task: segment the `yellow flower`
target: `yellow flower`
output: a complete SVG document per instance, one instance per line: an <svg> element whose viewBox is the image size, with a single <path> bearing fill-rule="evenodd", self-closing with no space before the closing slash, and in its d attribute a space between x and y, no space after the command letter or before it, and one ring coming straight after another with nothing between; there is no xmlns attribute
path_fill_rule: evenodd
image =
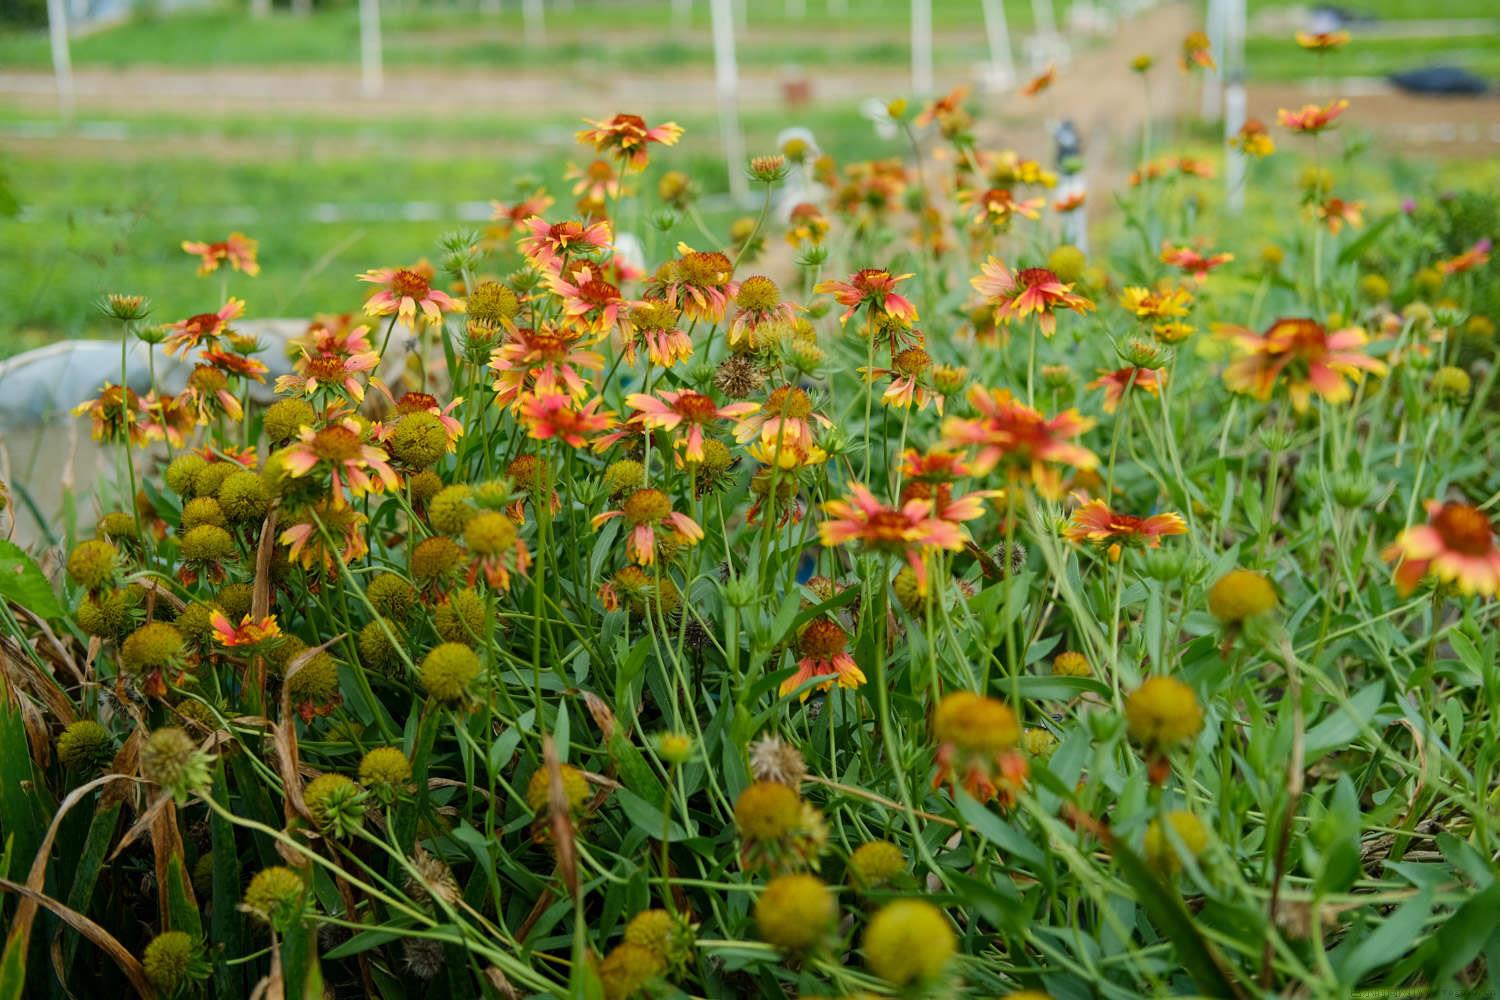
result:
<svg viewBox="0 0 1500 1000"><path fill-rule="evenodd" d="M1236 624L1274 609L1277 602L1275 591L1269 580L1262 574L1243 569L1234 569L1222 577L1209 589L1208 604L1211 614L1224 624Z"/></svg>
<svg viewBox="0 0 1500 1000"><path fill-rule="evenodd" d="M948 920L937 907L923 900L904 899L889 903L873 917L864 934L863 947L867 963L876 974L898 987L935 979L953 957L956 947L955 936Z"/></svg>
<svg viewBox="0 0 1500 1000"><path fill-rule="evenodd" d="M1193 690L1185 684L1171 677L1158 676L1149 678L1125 699L1125 712L1128 731L1133 740L1150 750L1157 751L1190 741L1197 736L1204 726L1204 713Z"/></svg>
<svg viewBox="0 0 1500 1000"><path fill-rule="evenodd" d="M1147 863L1161 875L1170 876L1181 870L1182 862L1177 850L1165 834L1159 821L1153 819L1148 826L1144 838L1143 848ZM1209 838L1208 831L1196 815L1184 810L1175 810L1167 813L1166 820L1187 853L1196 858L1206 849Z"/></svg>
<svg viewBox="0 0 1500 1000"><path fill-rule="evenodd" d="M793 874L778 877L770 881L756 902L755 917L761 938L783 951L805 951L820 943L832 928L837 916L836 900L824 883L813 875Z"/></svg>

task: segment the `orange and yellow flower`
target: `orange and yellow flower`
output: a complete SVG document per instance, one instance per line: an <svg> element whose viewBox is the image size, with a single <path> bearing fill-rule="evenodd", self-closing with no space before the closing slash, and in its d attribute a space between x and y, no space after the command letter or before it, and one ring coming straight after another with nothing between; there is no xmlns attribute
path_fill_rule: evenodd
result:
<svg viewBox="0 0 1500 1000"><path fill-rule="evenodd" d="M1339 99L1325 106L1310 104L1305 105L1299 110L1278 109L1278 121L1281 126L1300 134L1315 134L1334 127L1337 119L1349 106L1348 99Z"/></svg>
<svg viewBox="0 0 1500 1000"><path fill-rule="evenodd" d="M723 320L729 302L736 294L738 286L733 279L734 264L729 257L719 251L697 251L683 243L678 243L678 259L667 261L647 283L646 298L663 300L687 319L716 324Z"/></svg>
<svg viewBox="0 0 1500 1000"><path fill-rule="evenodd" d="M574 397L559 391L545 394L525 396L518 407L519 418L526 426L530 437L537 440L559 439L573 448L581 448L588 445L590 437L610 429L615 423L614 413L599 410L602 401L596 397L580 407Z"/></svg>
<svg viewBox="0 0 1500 1000"><path fill-rule="evenodd" d="M210 625L214 633L215 641L227 647L256 646L280 638L282 633L274 614L258 619L249 614L244 615L239 625L235 625L226 615L215 608L210 615Z"/></svg>
<svg viewBox="0 0 1500 1000"><path fill-rule="evenodd" d="M1478 594L1492 598L1500 588L1500 550L1495 547L1493 526L1486 513L1466 503L1429 501L1427 505L1428 523L1407 528L1384 553L1384 559L1399 561L1393 577L1399 592L1405 597L1430 573L1441 583L1453 585L1464 595Z"/></svg>
<svg viewBox="0 0 1500 1000"><path fill-rule="evenodd" d="M742 402L719 406L709 397L696 392L664 390L656 394L637 393L627 396L626 403L639 412L638 420L649 428L680 432L674 435L674 447L683 448L685 459L692 464L704 459L704 428L716 420L738 420L760 409L760 403Z"/></svg>
<svg viewBox="0 0 1500 1000"><path fill-rule="evenodd" d="M1329 32L1312 32L1298 31L1295 36L1298 45L1305 50L1323 52L1333 51L1343 47L1350 41L1351 35L1347 29Z"/></svg>
<svg viewBox="0 0 1500 1000"><path fill-rule="evenodd" d="M651 565L657 561L656 532L659 526L674 529L681 540L688 545L695 545L704 538L703 529L688 515L673 510L670 498L659 490L650 487L636 490L618 510L606 511L594 517L592 523L595 529L614 518L624 518L629 527L626 545L626 555L640 565Z"/></svg>
<svg viewBox="0 0 1500 1000"><path fill-rule="evenodd" d="M787 243L794 247L813 246L820 246L831 226L817 205L806 202L795 204L789 214L787 231L785 237Z"/></svg>
<svg viewBox="0 0 1500 1000"><path fill-rule="evenodd" d="M197 272L201 277L218 270L220 264L226 262L234 269L252 277L258 275L260 269L257 259L258 242L238 232L232 232L224 241L211 242L184 241L181 245L182 251L200 257L200 265Z"/></svg>
<svg viewBox="0 0 1500 1000"><path fill-rule="evenodd" d="M144 444L147 438L142 419L141 400L133 390L106 382L102 387L98 397L79 404L71 411L74 416L88 414L91 420L93 439L103 441L116 441L127 440L133 445Z"/></svg>
<svg viewBox="0 0 1500 1000"><path fill-rule="evenodd" d="M910 301L895 291L896 285L913 277L910 273L896 276L882 268L865 268L854 273L847 281L829 280L821 282L814 288L815 293L832 295L837 303L845 307L839 322L844 325L861 307L866 307L873 317L894 320L900 324L909 326L918 320L917 309Z"/></svg>
<svg viewBox="0 0 1500 1000"><path fill-rule="evenodd" d="M1491 239L1483 238L1478 241L1468 250L1458 256L1440 261L1434 266L1443 275L1461 274L1483 266L1489 262L1491 249L1493 245Z"/></svg>
<svg viewBox="0 0 1500 1000"><path fill-rule="evenodd" d="M560 328L544 325L541 331L523 327L509 332L506 342L493 350L488 367L497 376L493 386L498 406L519 408L529 395L543 397L564 393L573 400L580 401L589 394L590 386L586 373L603 369L604 357L597 352L582 348L580 344L584 331L580 329Z"/></svg>
<svg viewBox="0 0 1500 1000"><path fill-rule="evenodd" d="M611 228L609 222L603 220L587 224L571 219L551 225L538 215L528 218L523 224L528 234L518 241L518 247L529 262L544 272L560 272L565 258L579 253L590 255L609 249L611 242Z"/></svg>
<svg viewBox="0 0 1500 1000"><path fill-rule="evenodd" d="M734 433L736 440L742 444L757 438L772 451L783 448L807 452L816 447L813 425L814 420L826 428L833 424L824 416L815 412L814 405L807 393L799 387L787 385L770 391L764 406L740 419Z"/></svg>
<svg viewBox="0 0 1500 1000"><path fill-rule="evenodd" d="M342 502L346 489L354 496L398 487L398 479L382 449L367 442L359 422L353 418L345 418L320 429L305 426L299 431L298 440L281 453L289 475L295 478L306 475L321 467L329 472L334 502Z"/></svg>
<svg viewBox="0 0 1500 1000"><path fill-rule="evenodd" d="M964 537L959 525L933 516L931 500L911 499L897 508L883 504L862 484L852 483L849 497L827 501L822 508L830 516L818 526L822 545L829 547L854 543L868 550L901 556L911 568L921 594L928 592L927 556L938 550L956 551L963 547Z"/></svg>
<svg viewBox="0 0 1500 1000"><path fill-rule="evenodd" d="M625 302L618 287L603 278L596 267L586 264L570 269L572 273L565 278L560 272L549 272L546 280L549 288L562 302L564 316L567 322L578 325L588 332L597 335L605 334L616 325Z"/></svg>
<svg viewBox="0 0 1500 1000"><path fill-rule="evenodd" d="M1056 329L1055 309L1062 308L1081 313L1093 310L1094 304L1089 300L1072 292L1073 285L1061 281L1056 273L1045 267L1032 267L1013 272L1000 260L992 256L981 265L981 273L970 280L971 286L995 307L997 322L1008 324L1015 318L1036 314L1039 327L1044 336L1051 337Z"/></svg>
<svg viewBox="0 0 1500 1000"><path fill-rule="evenodd" d="M847 649L849 637L843 628L826 615L814 619L805 626L797 640L799 657L796 664L797 670L780 684L779 695L784 697L814 678L828 678L815 686L820 692L826 692L836 683L843 688L856 689L868 680ZM800 700L806 701L812 689L801 692Z"/></svg>
<svg viewBox="0 0 1500 1000"><path fill-rule="evenodd" d="M1015 399L1009 391L974 386L967 397L977 415L973 418L949 417L942 426L943 446L950 449L976 448L972 466L977 475L984 475L998 466L1005 468L1007 481L1031 482L1044 496L1055 498L1062 494L1062 468L1090 470L1098 465L1097 456L1074 440L1093 426L1093 421L1071 409L1050 418Z"/></svg>
<svg viewBox="0 0 1500 1000"><path fill-rule="evenodd" d="M1187 530L1186 523L1179 514L1168 512L1145 517L1114 512L1102 499L1091 499L1074 511L1064 532L1065 538L1076 544L1089 543L1108 546L1110 558L1117 560L1123 546L1157 548L1163 537L1185 534Z"/></svg>
<svg viewBox="0 0 1500 1000"><path fill-rule="evenodd" d="M638 346L644 344L650 364L669 369L690 358L694 352L693 340L679 327L679 314L675 308L663 300L644 300L633 304L621 319L626 364L634 364Z"/></svg>
<svg viewBox="0 0 1500 1000"><path fill-rule="evenodd" d="M424 323L441 324L444 312L459 313L466 311L464 302L432 287L429 278L415 268L381 268L367 271L359 275L359 280L384 286L365 299L364 311L367 315L379 317L395 314L399 320L414 328L417 324L417 311L421 310Z"/></svg>
<svg viewBox="0 0 1500 1000"><path fill-rule="evenodd" d="M164 344L167 354L183 354L200 346L213 346L227 330L230 322L243 314L245 306L244 300L231 297L217 312L195 315L167 326L169 333Z"/></svg>
<svg viewBox="0 0 1500 1000"><path fill-rule="evenodd" d="M1265 124L1257 118L1247 118L1234 137L1230 138L1230 144L1246 155L1256 159L1261 159L1275 152L1275 144Z"/></svg>
<svg viewBox="0 0 1500 1000"><path fill-rule="evenodd" d="M1326 227L1331 234L1337 235L1346 224L1352 228L1360 228L1363 224L1363 211L1364 203L1360 201L1347 201L1341 198L1332 196L1313 206L1314 214Z"/></svg>
<svg viewBox="0 0 1500 1000"><path fill-rule="evenodd" d="M288 547L288 560L310 570L317 564L325 574L331 574L339 563L351 564L364 557L369 550L365 529L368 518L354 506L342 503L336 497L321 500L296 512L291 524L279 536L280 543Z"/></svg>
<svg viewBox="0 0 1500 1000"><path fill-rule="evenodd" d="M1048 89L1056 79L1056 66L1050 63L1043 71L1030 79L1020 89L1020 95L1027 97L1034 97Z"/></svg>
<svg viewBox="0 0 1500 1000"><path fill-rule="evenodd" d="M1128 366L1114 371L1100 371L1098 378L1087 385L1089 389L1103 388L1105 393L1103 408L1106 413L1114 413L1128 391L1141 390L1153 396L1159 396L1161 385L1165 380L1165 370Z"/></svg>
<svg viewBox="0 0 1500 1000"><path fill-rule="evenodd" d="M304 346L301 357L294 364L294 372L277 378L275 389L278 394L316 395L320 390L330 389L336 392L341 390L356 404L363 401L366 388L359 377L374 370L380 362L379 354L373 350L308 353ZM357 337L350 343L358 343L367 327L356 327Z"/></svg>
<svg viewBox="0 0 1500 1000"><path fill-rule="evenodd" d="M975 212L970 221L973 226L989 225L1001 231L1006 231L1017 215L1033 220L1040 219L1040 210L1046 206L1046 199L1041 197L1017 199L1009 187L995 187L977 195L961 192L958 199L963 203L970 203Z"/></svg>
<svg viewBox="0 0 1500 1000"><path fill-rule="evenodd" d="M605 121L584 120L590 127L576 132L579 143L590 144L600 153L607 153L619 161L626 170L637 173L645 168L649 160L648 145L654 142L668 146L676 145L684 130L673 121L650 128L639 115L620 113Z"/></svg>
<svg viewBox="0 0 1500 1000"><path fill-rule="evenodd" d="M1212 52L1211 42L1207 34L1201 31L1190 32L1182 41L1179 65L1185 73L1200 69L1213 70L1216 65Z"/></svg>
<svg viewBox="0 0 1500 1000"><path fill-rule="evenodd" d="M1360 350L1368 343L1368 336L1362 328L1351 327L1332 332L1313 319L1277 319L1263 335L1241 327L1231 327L1228 331L1243 356L1230 364L1223 376L1230 389L1267 401L1279 382L1283 381L1295 410L1306 410L1314 392L1332 404L1347 401L1353 394L1348 380L1359 381L1367 371L1383 376L1388 366Z"/></svg>
<svg viewBox="0 0 1500 1000"><path fill-rule="evenodd" d="M1193 277L1194 281L1200 284L1206 282L1208 274L1213 270L1234 260L1234 255L1228 252L1212 253L1205 255L1190 247L1173 245L1170 241L1164 241L1160 257L1161 262L1180 269Z"/></svg>

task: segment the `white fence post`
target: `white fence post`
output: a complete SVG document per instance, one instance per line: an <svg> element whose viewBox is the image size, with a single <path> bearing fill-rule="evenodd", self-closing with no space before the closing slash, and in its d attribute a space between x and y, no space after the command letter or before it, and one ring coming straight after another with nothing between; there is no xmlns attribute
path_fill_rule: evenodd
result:
<svg viewBox="0 0 1500 1000"><path fill-rule="evenodd" d="M932 9L931 0L912 0L911 11L911 39L912 87L913 95L918 98L930 98L935 91L933 71Z"/></svg>
<svg viewBox="0 0 1500 1000"><path fill-rule="evenodd" d="M992 91L1001 91L1013 86L1016 81L1016 72L1007 18L1002 0L981 0L990 58L986 81L987 88Z"/></svg>
<svg viewBox="0 0 1500 1000"><path fill-rule="evenodd" d="M546 35L542 0L523 0L523 32L525 43L529 48L540 47L546 45Z"/></svg>
<svg viewBox="0 0 1500 1000"><path fill-rule="evenodd" d="M379 0L359 0L360 49L361 55L361 89L363 97L370 99L378 97L383 89L383 60Z"/></svg>
<svg viewBox="0 0 1500 1000"><path fill-rule="evenodd" d="M71 64L67 15L63 0L47 0L51 54L60 113L65 120L71 122L74 116L76 101L76 93Z"/></svg>
<svg viewBox="0 0 1500 1000"><path fill-rule="evenodd" d="M743 139L738 120L738 79L734 37L735 15L733 0L711 0L710 10L714 49L716 87L722 146L727 168L729 189L736 203L745 203L749 193L745 171L747 165Z"/></svg>

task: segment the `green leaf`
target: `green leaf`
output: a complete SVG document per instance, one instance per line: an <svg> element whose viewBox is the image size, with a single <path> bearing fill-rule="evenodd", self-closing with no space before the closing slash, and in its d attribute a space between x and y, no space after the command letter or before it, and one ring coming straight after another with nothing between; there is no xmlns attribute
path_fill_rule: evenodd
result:
<svg viewBox="0 0 1500 1000"><path fill-rule="evenodd" d="M1111 689L1101 681L1093 678L1057 676L1024 676L1019 679L1019 692L1023 698L1047 701L1069 701L1084 693L1091 693L1108 698Z"/></svg>
<svg viewBox="0 0 1500 1000"><path fill-rule="evenodd" d="M1487 887L1466 900L1433 935L1427 947L1426 968L1434 985L1439 986L1474 959L1487 942L1495 936L1500 925L1500 880L1496 880Z"/></svg>
<svg viewBox="0 0 1500 1000"><path fill-rule="evenodd" d="M43 618L52 619L62 617L64 612L45 576L38 565L20 547L9 541L0 539L0 596Z"/></svg>
<svg viewBox="0 0 1500 1000"><path fill-rule="evenodd" d="M1384 681L1376 681L1357 692L1346 704L1338 706L1326 717L1306 733L1305 744L1306 761L1310 764L1333 750L1346 747L1374 717L1384 700Z"/></svg>
<svg viewBox="0 0 1500 1000"><path fill-rule="evenodd" d="M664 826L664 818L660 807L655 807L624 787L616 790L612 797L613 801L617 802L633 824L653 838L659 840L665 831L670 842L683 840L696 835L696 830L687 831L674 818Z"/></svg>
<svg viewBox="0 0 1500 1000"><path fill-rule="evenodd" d="M1124 878L1131 886L1141 906L1162 935L1173 943L1184 968L1204 995L1246 1000L1247 996L1220 955L1200 932L1192 916L1175 888L1160 881L1133 850L1120 840L1113 840L1111 850Z"/></svg>
<svg viewBox="0 0 1500 1000"><path fill-rule="evenodd" d="M1433 909L1431 890L1423 889L1393 912L1383 918L1371 933L1348 952L1339 969L1341 984L1351 987L1358 983L1370 972L1402 957L1419 936Z"/></svg>
<svg viewBox="0 0 1500 1000"><path fill-rule="evenodd" d="M175 855L169 859L167 868L166 891L171 929L185 931L196 939L202 939L203 933L200 911L189 896L188 878L181 855Z"/></svg>
<svg viewBox="0 0 1500 1000"><path fill-rule="evenodd" d="M1046 862L1041 851L1012 826L960 788L956 793L955 800L959 812L969 826L985 840L1013 855L1040 867Z"/></svg>
<svg viewBox="0 0 1500 1000"><path fill-rule="evenodd" d="M1339 265L1344 265L1356 260L1368 250L1383 234L1396 218L1395 213L1386 216L1366 229L1358 238L1352 241L1341 250L1337 259Z"/></svg>

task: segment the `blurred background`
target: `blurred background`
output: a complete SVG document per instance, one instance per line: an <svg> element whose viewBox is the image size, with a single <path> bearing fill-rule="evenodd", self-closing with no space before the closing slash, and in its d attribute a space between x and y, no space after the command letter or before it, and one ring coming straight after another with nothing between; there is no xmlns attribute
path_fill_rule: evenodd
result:
<svg viewBox="0 0 1500 1000"><path fill-rule="evenodd" d="M1233 50L1238 2L1162 3L1034 0L362 0L0 0L0 357L63 338L103 333L93 304L104 291L146 292L163 322L206 308L178 244L241 230L259 240L263 273L250 288L251 317L295 317L358 306L358 270L434 256L437 236L460 225L483 229L495 199L508 203L545 181L564 208L572 201L561 172L592 159L572 138L580 119L628 111L685 126L683 144L655 162L691 173L704 193L702 220L717 233L747 211L735 198L724 157L773 151L788 126L804 127L837 161L909 154L906 138L878 119L883 101L971 86L983 141L1053 164L1058 122L1073 123L1086 160L1092 225L1109 228L1112 199L1101 193L1124 182L1139 155L1140 122L1147 113L1162 119L1174 151L1222 157L1225 75L1238 79ZM1399 199L1404 188L1453 176L1473 185L1493 177L1500 143L1500 99L1482 91L1500 74L1500 6L1493 0L1353 0L1345 6L1303 7L1253 0L1241 12L1247 112L1274 124L1276 108L1346 96L1354 102L1344 134L1363 144L1368 183ZM1184 35L1206 26L1219 56L1219 72L1187 76L1176 67ZM1321 57L1298 49L1295 31L1349 29L1351 44ZM1050 63L1058 67L1057 85L1031 100L1016 89ZM1155 56L1149 101L1129 62L1139 53ZM701 229L686 222L677 237L702 243ZM1252 202L1249 212L1285 212Z"/></svg>

